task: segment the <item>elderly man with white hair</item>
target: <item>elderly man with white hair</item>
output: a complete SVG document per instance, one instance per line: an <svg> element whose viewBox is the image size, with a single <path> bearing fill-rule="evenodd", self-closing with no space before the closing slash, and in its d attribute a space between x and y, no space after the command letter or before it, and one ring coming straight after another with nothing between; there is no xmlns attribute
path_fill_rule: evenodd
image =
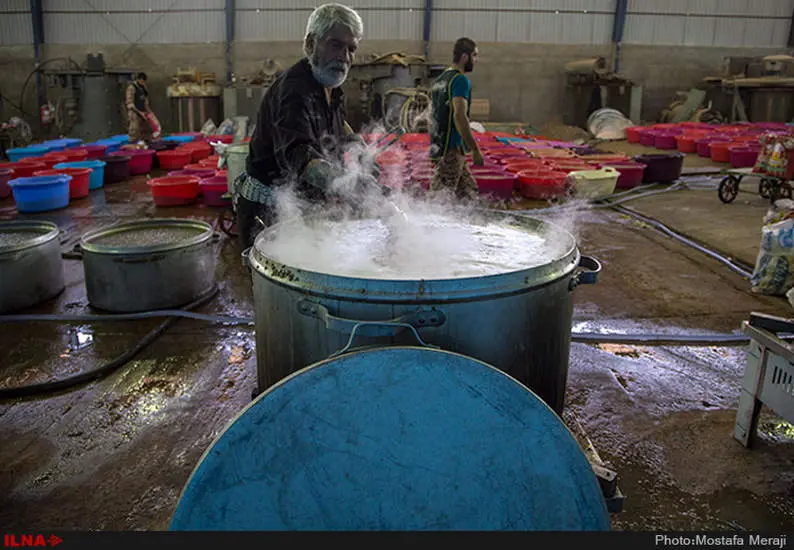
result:
<svg viewBox="0 0 794 550"><path fill-rule="evenodd" d="M260 106L255 131L250 143L246 170L235 182L235 201L237 216L237 229L244 249L251 246L257 233L264 226L276 223L272 188L297 182L301 196L313 201L323 201L338 195L331 192L330 185L341 173L345 143L353 137L353 131L345 121L344 96L340 87L346 79L363 32L362 20L354 10L341 4L325 4L315 9L308 19L304 43L305 57L280 75L265 95ZM377 182L377 168L357 178L356 191L381 189ZM352 194L343 198L354 204L356 197Z"/></svg>

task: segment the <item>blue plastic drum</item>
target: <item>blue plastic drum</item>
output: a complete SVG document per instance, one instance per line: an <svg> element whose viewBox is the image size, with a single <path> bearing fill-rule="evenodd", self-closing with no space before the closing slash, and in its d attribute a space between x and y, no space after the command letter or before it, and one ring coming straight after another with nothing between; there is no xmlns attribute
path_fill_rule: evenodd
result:
<svg viewBox="0 0 794 550"><path fill-rule="evenodd" d="M561 419L534 393L496 368L459 354L419 347L392 347L357 351L315 364L274 385L243 410L207 450L186 485L171 522L172 530L609 530L609 518L605 502L589 461Z"/></svg>

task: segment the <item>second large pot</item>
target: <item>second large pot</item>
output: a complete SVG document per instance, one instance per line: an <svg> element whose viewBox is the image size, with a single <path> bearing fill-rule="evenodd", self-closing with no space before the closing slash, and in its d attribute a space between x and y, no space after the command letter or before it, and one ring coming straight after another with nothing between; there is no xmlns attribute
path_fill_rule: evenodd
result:
<svg viewBox="0 0 794 550"><path fill-rule="evenodd" d="M65 285L58 226L52 222L29 221L0 222L0 313L6 313L31 307L54 297L63 291Z"/></svg>
<svg viewBox="0 0 794 550"><path fill-rule="evenodd" d="M181 307L211 290L214 285L217 256L213 246L216 240L212 227L207 223L190 219L169 219L165 218L127 222L90 232L84 235L81 241L87 296L92 307L115 312L134 312Z"/></svg>
<svg viewBox="0 0 794 550"><path fill-rule="evenodd" d="M553 236L560 244L559 253L547 263L532 268L484 277L420 280L395 280L354 278L310 271L283 264L267 256L265 244L278 232L291 230L287 221L261 231L247 255L252 271L255 308L257 364L259 391L264 390L302 368L355 347L371 345L427 343L483 361L507 373L532 390L558 413L562 412L567 377L573 306L573 290L578 284L595 283L600 266L596 260L581 256L573 236L561 228L533 219L494 212L491 218L501 223L517 224L522 230Z"/></svg>

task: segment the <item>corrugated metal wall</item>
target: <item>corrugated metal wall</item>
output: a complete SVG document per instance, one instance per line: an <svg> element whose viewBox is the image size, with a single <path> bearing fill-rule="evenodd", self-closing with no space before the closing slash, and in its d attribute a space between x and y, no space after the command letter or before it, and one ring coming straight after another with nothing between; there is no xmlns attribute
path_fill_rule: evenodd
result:
<svg viewBox="0 0 794 550"><path fill-rule="evenodd" d="M308 16L320 2L313 0L237 0L236 25L236 38L242 41L292 40L302 40ZM366 39L422 40L424 12L424 0L360 0L352 4L362 17Z"/></svg>
<svg viewBox="0 0 794 550"><path fill-rule="evenodd" d="M45 41L49 43L62 44L84 44L175 43L224 42L225 35L224 0L43 0Z"/></svg>
<svg viewBox="0 0 794 550"><path fill-rule="evenodd" d="M461 36L469 36L481 42L528 42L562 44L604 44L610 42L615 0L434 0L432 41L453 41Z"/></svg>
<svg viewBox="0 0 794 550"><path fill-rule="evenodd" d="M626 23L624 42L636 44L738 47L785 47L788 39L794 0L629 0L629 12Z"/></svg>
<svg viewBox="0 0 794 550"><path fill-rule="evenodd" d="M43 0L46 43L97 44L224 42L225 35L224 0ZM483 42L524 42L562 44L605 44L610 42L615 0L434 0L431 41L452 41L465 34ZM630 0L624 42L631 44L739 47L786 47L794 0ZM303 36L306 19L319 0L237 0L236 27L237 39L244 41L268 41L299 40ZM422 40L425 0L359 0L352 3L363 17L366 39ZM33 38L28 0L0 0L0 44L30 44Z"/></svg>
<svg viewBox="0 0 794 550"><path fill-rule="evenodd" d="M0 3L0 45L20 45L33 43L33 35L30 10L30 4L29 0L2 0Z"/></svg>

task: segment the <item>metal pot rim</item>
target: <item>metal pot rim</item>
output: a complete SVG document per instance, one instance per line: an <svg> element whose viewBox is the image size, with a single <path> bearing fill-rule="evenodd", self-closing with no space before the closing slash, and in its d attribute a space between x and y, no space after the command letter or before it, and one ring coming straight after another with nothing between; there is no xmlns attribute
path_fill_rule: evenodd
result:
<svg viewBox="0 0 794 550"><path fill-rule="evenodd" d="M213 235L213 228L207 222L186 218L152 218L146 219L129 221L107 226L87 232L81 237L80 246L84 252L111 255L147 254L182 249L209 241ZM91 241L106 235L132 229L137 229L145 227L190 227L204 230L194 237L177 242L159 245L128 247L104 246Z"/></svg>
<svg viewBox="0 0 794 550"><path fill-rule="evenodd" d="M267 228L258 235L254 245L246 253L249 264L258 274L276 283L310 293L349 299L363 299L374 302L417 301L462 300L527 291L556 281L571 274L579 263L580 255L575 238L568 231L553 223L508 211L484 211L484 215L500 219L517 218L526 223L545 228L550 231L567 234L571 242L570 247L554 259L544 264L521 270L477 277L438 279L376 279L336 275L301 269L278 262L259 251L256 244L264 235L272 234L283 222Z"/></svg>
<svg viewBox="0 0 794 550"><path fill-rule="evenodd" d="M44 221L22 220L16 220L2 223L0 227L9 227L47 230L38 236L16 246L4 247L0 246L0 255L11 253L15 253L47 243L59 236L60 230L56 223Z"/></svg>

